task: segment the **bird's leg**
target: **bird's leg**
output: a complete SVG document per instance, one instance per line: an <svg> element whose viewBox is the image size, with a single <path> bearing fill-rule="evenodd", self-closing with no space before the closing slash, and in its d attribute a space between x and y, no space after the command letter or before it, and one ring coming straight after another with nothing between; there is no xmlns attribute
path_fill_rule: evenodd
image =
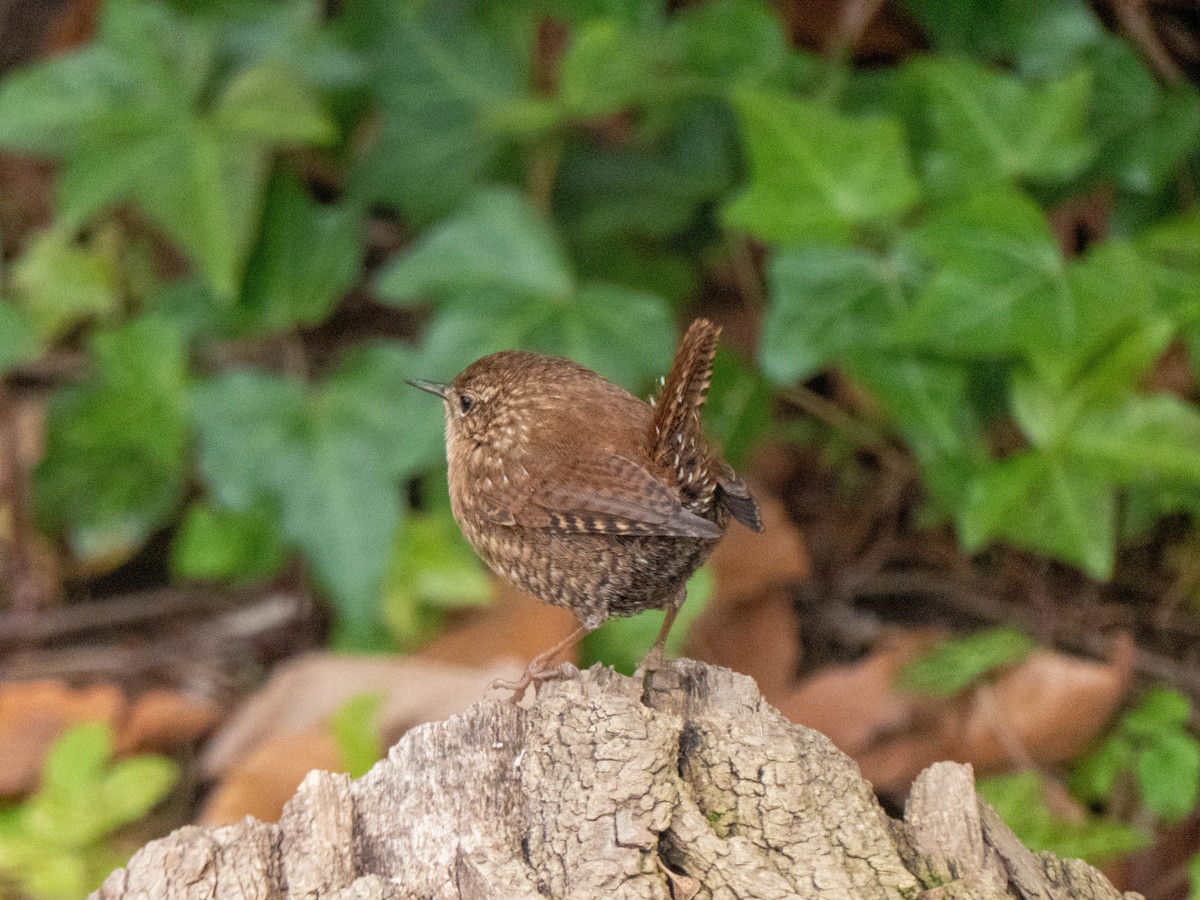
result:
<svg viewBox="0 0 1200 900"><path fill-rule="evenodd" d="M515 680L497 679L492 682L492 689L510 690L514 692L510 700L514 704L520 703L529 685L567 677L569 673L569 664L565 663L558 666L548 667L549 661L565 648L578 640L593 629L585 625L581 625L561 641L531 660L520 678Z"/></svg>
<svg viewBox="0 0 1200 900"><path fill-rule="evenodd" d="M665 618L659 633L651 649L638 668L643 675L643 682L644 690L648 691L654 671L662 667L665 644L671 628L686 598L686 587L679 592L672 605L666 610Z"/></svg>

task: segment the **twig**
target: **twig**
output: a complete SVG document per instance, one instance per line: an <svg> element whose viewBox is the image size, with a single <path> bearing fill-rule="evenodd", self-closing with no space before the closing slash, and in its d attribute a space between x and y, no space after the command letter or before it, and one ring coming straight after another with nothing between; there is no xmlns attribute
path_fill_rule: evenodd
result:
<svg viewBox="0 0 1200 900"><path fill-rule="evenodd" d="M824 55L829 59L835 59L854 50L866 29L884 5L884 0L846 0L841 6L837 25L831 32L824 48Z"/></svg>
<svg viewBox="0 0 1200 900"><path fill-rule="evenodd" d="M1167 82L1173 84L1181 83L1185 78L1185 74L1164 46L1158 36L1150 17L1147 0L1113 0L1112 5L1113 12L1122 28L1134 42L1157 73Z"/></svg>
<svg viewBox="0 0 1200 900"><path fill-rule="evenodd" d="M728 231L726 237L729 258L735 282L744 305L753 313L760 313L766 306L766 299L758 270L745 237Z"/></svg>
<svg viewBox="0 0 1200 900"><path fill-rule="evenodd" d="M0 530L0 539L3 543L3 571L14 616L26 620L33 619L42 601L34 570L30 545L30 523L27 482L20 450L19 429L15 407L7 384L0 380L0 470L5 474L3 511L7 512L7 526Z"/></svg>

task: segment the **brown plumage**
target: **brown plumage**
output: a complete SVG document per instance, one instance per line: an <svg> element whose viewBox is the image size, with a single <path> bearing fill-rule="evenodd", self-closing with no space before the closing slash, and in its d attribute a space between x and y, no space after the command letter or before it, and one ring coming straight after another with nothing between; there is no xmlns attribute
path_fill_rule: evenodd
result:
<svg viewBox="0 0 1200 900"><path fill-rule="evenodd" d="M758 507L743 482L705 442L699 415L709 387L720 328L701 318L689 327L653 407L573 361L521 351L502 351L474 362L448 385L412 382L445 399L449 488L453 513L465 536L491 569L545 602L572 610L582 625L571 638L535 659L520 681L510 684L519 697L529 683L558 675L547 663L563 646L608 618L658 608L667 610L667 619L646 667L658 666L667 632L683 599L686 580L713 550L730 516L759 532L762 528Z"/></svg>

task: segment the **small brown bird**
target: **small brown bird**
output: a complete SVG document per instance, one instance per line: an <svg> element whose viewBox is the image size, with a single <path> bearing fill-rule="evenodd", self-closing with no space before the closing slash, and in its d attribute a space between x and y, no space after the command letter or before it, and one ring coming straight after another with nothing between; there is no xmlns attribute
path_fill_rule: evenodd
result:
<svg viewBox="0 0 1200 900"><path fill-rule="evenodd" d="M740 477L705 443L699 413L707 395L720 328L701 318L687 330L657 399L650 405L593 372L569 360L520 351L503 351L475 361L449 384L415 381L409 383L444 398L451 510L465 536L491 569L547 603L572 610L581 625L571 636L532 660L521 679L495 685L514 690L517 701L530 684L562 676L566 668L547 665L557 653L608 618L665 608L666 620L642 669L650 673L661 664L664 641L685 597L685 582L715 548L730 515L757 532L763 530L758 506Z"/></svg>

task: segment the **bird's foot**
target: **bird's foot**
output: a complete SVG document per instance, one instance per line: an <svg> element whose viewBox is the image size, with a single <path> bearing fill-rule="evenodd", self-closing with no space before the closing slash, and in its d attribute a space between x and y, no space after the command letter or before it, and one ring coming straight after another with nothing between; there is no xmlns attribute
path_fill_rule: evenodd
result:
<svg viewBox="0 0 1200 900"><path fill-rule="evenodd" d="M538 661L534 659L518 679L512 680L498 678L492 682L491 687L497 690L510 690L514 692L509 699L512 704L518 704L523 700L526 690L532 685L536 693L542 684L549 681L563 680L569 678L577 678L582 682L582 675L579 669L568 661L554 666L534 666Z"/></svg>
<svg viewBox="0 0 1200 900"><path fill-rule="evenodd" d="M664 661L663 647L656 644L635 671L633 677L642 679L642 687L643 703L648 703L653 680L654 673L663 667Z"/></svg>

